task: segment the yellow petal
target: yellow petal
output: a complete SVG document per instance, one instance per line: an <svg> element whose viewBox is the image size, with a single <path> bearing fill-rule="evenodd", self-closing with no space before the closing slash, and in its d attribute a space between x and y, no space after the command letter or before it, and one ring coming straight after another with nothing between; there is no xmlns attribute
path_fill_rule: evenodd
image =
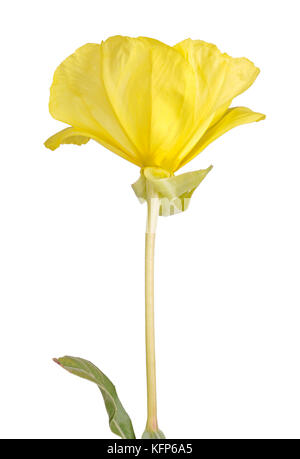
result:
<svg viewBox="0 0 300 459"><path fill-rule="evenodd" d="M251 86L257 77L260 71L251 61L245 58L233 58L225 53L223 54L215 45L198 40L187 39L175 45L174 49L180 52L193 68L197 75L198 91L198 110L202 111L206 115L216 111L223 106L229 105L234 97L239 95Z"/></svg>
<svg viewBox="0 0 300 459"><path fill-rule="evenodd" d="M142 37L136 39L124 37L112 37L103 44L101 49L102 63L102 74L108 94L116 115L139 152L143 166L159 166L164 167L166 157L171 154L175 154L180 151L193 127L196 81L193 70L186 60L177 52L173 48L155 40Z"/></svg>
<svg viewBox="0 0 300 459"><path fill-rule="evenodd" d="M55 134L48 139L47 140L44 144L45 146L53 151L58 148L61 144L74 144L79 145L86 144L90 139L91 138L85 135L82 135L82 133L75 129L70 127L63 130Z"/></svg>
<svg viewBox="0 0 300 459"><path fill-rule="evenodd" d="M58 132L49 138L44 144L45 146L53 151L57 148L62 144L73 144L80 145L85 144L91 139L96 141L106 148L121 156L137 165L141 167L141 164L129 157L122 151L113 145L109 144L95 136L88 133L85 133L74 128L70 127Z"/></svg>
<svg viewBox="0 0 300 459"><path fill-rule="evenodd" d="M176 169L183 167L186 163L190 161L196 156L212 142L225 133L235 127L240 125L259 121L265 119L265 115L260 113L256 113L245 107L235 107L227 110L223 116L214 124L209 128L199 141L186 157L178 164Z"/></svg>
<svg viewBox="0 0 300 459"><path fill-rule="evenodd" d="M195 115L198 121L193 131L193 135L188 138L184 147L179 151L176 159L177 165L181 163L183 160L194 147L209 126L213 123L217 122L224 114L230 105L233 98L247 89L255 80L259 73L259 69L251 62L245 58L232 58L226 54L222 54L216 46L199 40L186 39L173 47L189 62L197 77L197 85L195 107ZM176 170L179 166L174 166Z"/></svg>
<svg viewBox="0 0 300 459"><path fill-rule="evenodd" d="M114 108L109 99L102 75L103 69L101 54L101 45L95 44L87 44L80 48L73 54L66 59L57 69L54 75L53 83L51 87L49 109L53 117L61 121L65 122L97 139L103 144L113 151L120 151L122 156L140 166L137 149L127 135L114 112Z"/></svg>

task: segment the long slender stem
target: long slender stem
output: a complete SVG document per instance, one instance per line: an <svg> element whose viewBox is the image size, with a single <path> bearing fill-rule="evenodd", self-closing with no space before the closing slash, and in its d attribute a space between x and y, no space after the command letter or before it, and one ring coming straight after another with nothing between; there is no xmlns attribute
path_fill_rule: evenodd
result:
<svg viewBox="0 0 300 459"><path fill-rule="evenodd" d="M153 197L147 200L148 209L145 246L145 321L146 343L146 359L147 381L147 421L146 430L149 432L154 432L158 431L157 416L156 379L155 345L154 309L154 260L155 238L158 214L159 212L159 198Z"/></svg>

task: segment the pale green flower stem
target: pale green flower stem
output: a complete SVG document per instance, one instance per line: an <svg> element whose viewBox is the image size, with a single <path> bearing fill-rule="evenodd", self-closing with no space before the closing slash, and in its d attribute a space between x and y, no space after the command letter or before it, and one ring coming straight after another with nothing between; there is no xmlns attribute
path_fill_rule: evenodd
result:
<svg viewBox="0 0 300 459"><path fill-rule="evenodd" d="M146 359L147 381L147 418L146 431L151 432L158 432L157 413L156 380L155 344L154 310L154 254L156 229L160 203L158 197L152 197L147 200L148 209L146 230L145 251L145 322L146 344Z"/></svg>

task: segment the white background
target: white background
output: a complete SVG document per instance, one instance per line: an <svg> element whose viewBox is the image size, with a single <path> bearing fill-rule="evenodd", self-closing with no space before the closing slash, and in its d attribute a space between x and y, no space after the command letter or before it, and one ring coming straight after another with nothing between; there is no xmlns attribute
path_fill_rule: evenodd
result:
<svg viewBox="0 0 300 459"><path fill-rule="evenodd" d="M168 438L300 438L299 299L300 230L299 207L300 190L299 113L299 41L297 1L195 1L191 0L127 1L57 0L45 1L21 0L1 3L1 43L0 264L1 298L0 349L1 359L0 432L1 438L115 438L108 429L107 416L97 387L66 373L52 362L51 358L68 354L87 358L100 367L115 383L121 400L133 420L137 436L141 436L146 420L146 398L144 352L144 307L143 300L145 207L140 205L130 187L140 174L137 168L93 142L83 147L64 146L54 152L44 148L43 141L64 126L48 114L49 88L57 64L85 42L99 42L114 34L151 36L172 45L187 37L213 42L223 51L235 56L246 56L262 69L256 83L233 103L266 113L266 121L236 128L211 145L181 172L215 165L214 169L200 186L187 213L159 220L156 265L156 307L159 423Z"/></svg>

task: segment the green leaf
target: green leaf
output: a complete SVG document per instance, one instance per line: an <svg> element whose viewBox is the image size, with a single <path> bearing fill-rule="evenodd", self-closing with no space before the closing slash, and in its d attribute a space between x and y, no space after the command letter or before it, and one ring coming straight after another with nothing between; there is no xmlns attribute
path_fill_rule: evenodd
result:
<svg viewBox="0 0 300 459"><path fill-rule="evenodd" d="M102 394L109 418L109 425L112 432L124 439L136 439L131 420L123 407L118 397L115 387L105 374L100 371L97 367L90 362L81 358L78 358L67 356L57 359L53 359L56 363L63 367L64 369L73 374L97 384Z"/></svg>
<svg viewBox="0 0 300 459"><path fill-rule="evenodd" d="M166 438L161 430L155 431L157 432L152 432L145 430L142 436L142 439L164 439Z"/></svg>
<svg viewBox="0 0 300 459"><path fill-rule="evenodd" d="M195 190L211 170L212 166L210 167L204 170L200 170L186 173L176 176L172 176L167 172L161 169L152 167L148 167L142 170L139 180L132 185L132 187L139 200L142 202L146 201L152 197L148 192L149 189L160 197L160 216L169 216L187 210L191 198ZM151 184L151 187L146 185Z"/></svg>

